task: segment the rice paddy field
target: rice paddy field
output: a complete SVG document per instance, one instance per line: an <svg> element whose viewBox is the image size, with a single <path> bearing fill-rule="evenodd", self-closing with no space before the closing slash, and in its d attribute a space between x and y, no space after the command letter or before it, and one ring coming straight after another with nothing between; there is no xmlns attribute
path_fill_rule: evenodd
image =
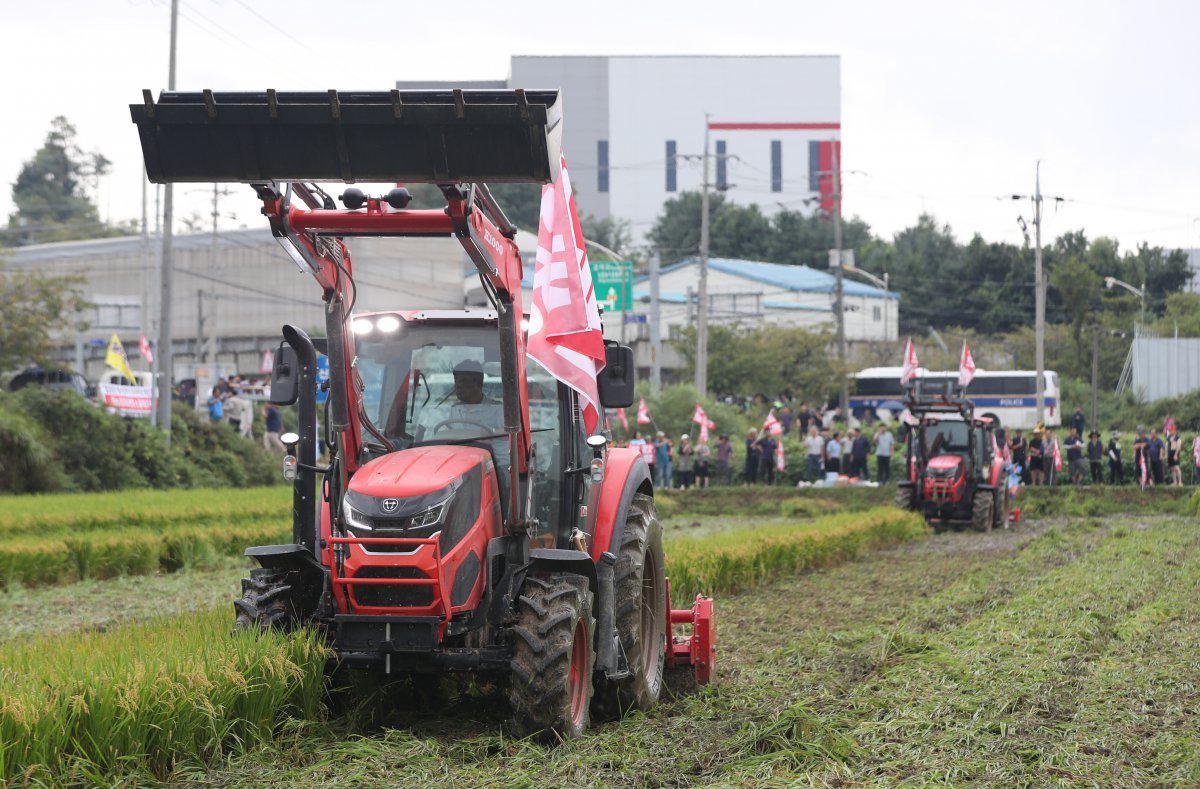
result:
<svg viewBox="0 0 1200 789"><path fill-rule="evenodd" d="M248 566L238 555L245 545L286 538L289 490L255 490L54 496L6 499L0 523L0 785L431 786L540 786L1042 785L1159 786L1200 785L1200 534L1192 491L1024 491L1022 522L1002 531L932 534L916 516L890 508L888 490L731 490L659 496L674 602L682 604L700 590L717 596L718 663L716 684L698 690L680 675L658 709L595 727L582 739L549 748L510 736L502 689L486 681L455 681L332 689L326 684L324 647L310 634L231 635L232 599Z"/></svg>

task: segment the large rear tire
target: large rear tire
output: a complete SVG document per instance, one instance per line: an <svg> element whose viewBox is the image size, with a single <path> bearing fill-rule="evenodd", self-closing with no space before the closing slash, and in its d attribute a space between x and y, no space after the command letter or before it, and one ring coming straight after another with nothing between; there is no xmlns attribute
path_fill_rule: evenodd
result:
<svg viewBox="0 0 1200 789"><path fill-rule="evenodd" d="M547 743L580 736L588 728L594 663L592 598L587 579L582 576L564 573L547 577L527 577L517 604L517 621L514 627L514 652L510 664L512 674L509 693L516 732L522 736L532 735Z"/></svg>
<svg viewBox="0 0 1200 789"><path fill-rule="evenodd" d="M264 631L269 629L290 630L299 623L299 615L294 593L300 582L299 573L278 569L259 568L251 570L250 577L242 580L243 598L234 601L236 615L235 631L249 630Z"/></svg>
<svg viewBox="0 0 1200 789"><path fill-rule="evenodd" d="M615 569L614 590L614 622L631 672L629 677L617 680L600 680L593 708L598 718L615 719L632 709L649 710L657 704L663 687L667 636L667 606L665 560L662 544L662 531L652 497L636 493L630 506Z"/></svg>
<svg viewBox="0 0 1200 789"><path fill-rule="evenodd" d="M897 489L894 500L895 506L907 511L915 508L915 492L913 487L909 486L903 486Z"/></svg>
<svg viewBox="0 0 1200 789"><path fill-rule="evenodd" d="M992 491L984 490L977 490L974 496L972 511L972 525L977 531L986 532L991 531L993 523L994 495Z"/></svg>

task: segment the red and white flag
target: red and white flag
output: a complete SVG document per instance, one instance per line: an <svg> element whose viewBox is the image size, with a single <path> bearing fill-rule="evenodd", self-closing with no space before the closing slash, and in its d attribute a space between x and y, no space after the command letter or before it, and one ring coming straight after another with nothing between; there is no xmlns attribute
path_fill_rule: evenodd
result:
<svg viewBox="0 0 1200 789"><path fill-rule="evenodd" d="M901 372L900 381L902 385L907 383L917 377L917 373L919 368L919 363L915 349L911 338L909 338L906 345Z"/></svg>
<svg viewBox="0 0 1200 789"><path fill-rule="evenodd" d="M784 472L786 465L785 456L782 439L776 442L776 467L778 472Z"/></svg>
<svg viewBox="0 0 1200 789"><path fill-rule="evenodd" d="M260 373L266 373L268 374L273 372L273 362L274 364L273 352L270 348L263 352L260 363Z"/></svg>
<svg viewBox="0 0 1200 789"><path fill-rule="evenodd" d="M629 425L624 407L616 409L619 420L625 433L629 434Z"/></svg>
<svg viewBox="0 0 1200 789"><path fill-rule="evenodd" d="M596 375L606 365L600 318L581 228L564 158L560 158L560 172L557 182L543 186L527 349L528 355L538 361L558 380L577 392L580 397L585 428L589 434L594 432L599 421L600 408Z"/></svg>
<svg viewBox="0 0 1200 789"><path fill-rule="evenodd" d="M779 436L783 433L782 425L775 415L772 408L762 426L762 431L774 436Z"/></svg>
<svg viewBox="0 0 1200 789"><path fill-rule="evenodd" d="M1054 438L1051 443L1054 467L1055 471L1061 471L1063 464L1062 457L1060 451L1058 440Z"/></svg>
<svg viewBox="0 0 1200 789"><path fill-rule="evenodd" d="M975 378L976 367L967 342L964 338L960 361L958 380L959 387L965 387Z"/></svg>
<svg viewBox="0 0 1200 789"><path fill-rule="evenodd" d="M153 364L153 356L150 344L145 335L146 334L141 334L139 340L139 350L141 355L148 363Z"/></svg>
<svg viewBox="0 0 1200 789"><path fill-rule="evenodd" d="M1194 465L1200 468L1200 435L1197 435L1193 442L1193 449Z"/></svg>
<svg viewBox="0 0 1200 789"><path fill-rule="evenodd" d="M699 402L697 402L693 416L692 421L700 425L700 441L707 441L709 438L709 431L717 426L712 420L708 418L704 410Z"/></svg>
<svg viewBox="0 0 1200 789"><path fill-rule="evenodd" d="M652 421L648 411L648 408L644 398L640 398L637 411L636 420L637 424L641 425L646 424L650 424Z"/></svg>

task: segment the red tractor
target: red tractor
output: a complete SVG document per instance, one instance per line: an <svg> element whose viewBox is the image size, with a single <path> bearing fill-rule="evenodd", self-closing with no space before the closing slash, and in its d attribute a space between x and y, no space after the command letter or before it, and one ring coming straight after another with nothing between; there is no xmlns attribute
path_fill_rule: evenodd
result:
<svg viewBox="0 0 1200 789"><path fill-rule="evenodd" d="M274 235L297 266L316 280L324 300L326 338L314 341L296 326L285 326L272 375L271 401L298 405L299 434L288 434L284 473L294 481L293 543L248 549L258 562L235 605L239 628L314 627L326 632L338 666L397 675L469 671L506 673L517 730L550 739L581 734L593 714L609 718L657 704L667 667L691 665L700 684L710 680L714 657L712 600L698 596L691 610L671 611L662 540L648 468L635 449L607 448L605 436L586 434L577 395L525 354L526 314L522 304L522 262L511 225L485 182L547 183L558 177L562 122L558 91L490 90L393 91L376 93L165 93L131 106L151 182L248 182L256 192ZM461 243L490 298L491 309L354 312L357 289L349 248L355 236L441 236ZM316 182L436 183L447 202L444 209L411 210L409 190L397 187L376 196L345 188L340 209ZM625 407L633 401L632 349L609 342L598 391L604 407ZM327 396L318 436L317 350L328 356ZM691 635L673 636L673 625L691 624ZM327 450L328 464L318 466L319 446Z"/></svg>
<svg viewBox="0 0 1200 789"><path fill-rule="evenodd" d="M899 482L896 503L898 507L922 512L927 522L939 530L952 523L970 523L976 530L987 531L1007 523L1009 504L1008 488L1004 474L1006 462L991 419L973 417L973 404L951 382L928 382L918 379L908 391L906 405L911 417L906 455L907 479Z"/></svg>

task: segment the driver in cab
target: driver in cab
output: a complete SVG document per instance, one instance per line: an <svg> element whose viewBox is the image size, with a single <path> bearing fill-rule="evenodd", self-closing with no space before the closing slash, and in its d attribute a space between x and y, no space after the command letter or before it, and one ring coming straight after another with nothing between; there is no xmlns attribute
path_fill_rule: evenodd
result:
<svg viewBox="0 0 1200 789"><path fill-rule="evenodd" d="M484 388L484 374L482 364L477 361L468 359L459 363L453 370L454 386L454 394L458 401L451 406L449 420L453 420L452 429L471 424L488 428L493 433L503 433L503 412L501 403L485 395Z"/></svg>

